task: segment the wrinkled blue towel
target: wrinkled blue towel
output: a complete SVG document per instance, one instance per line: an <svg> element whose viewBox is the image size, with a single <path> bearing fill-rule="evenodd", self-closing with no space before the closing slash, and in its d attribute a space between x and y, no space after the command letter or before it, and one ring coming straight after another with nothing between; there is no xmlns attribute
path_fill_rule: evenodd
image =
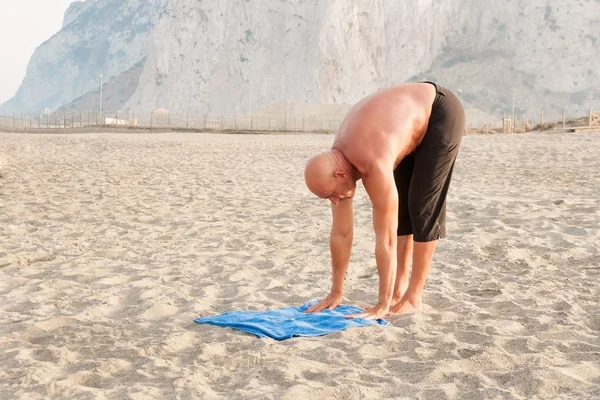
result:
<svg viewBox="0 0 600 400"><path fill-rule="evenodd" d="M318 301L312 301L298 307L288 307L276 310L262 311L232 311L214 316L196 318L194 321L200 324L210 324L223 327L228 327L251 333L261 338L268 337L277 340L283 340L299 336L321 336L332 332L344 330L348 328L375 325L392 325L383 319L376 320L356 319L344 319L345 315L363 312L365 310L353 306L341 305L334 310L325 310L319 313L304 314L304 310Z"/></svg>

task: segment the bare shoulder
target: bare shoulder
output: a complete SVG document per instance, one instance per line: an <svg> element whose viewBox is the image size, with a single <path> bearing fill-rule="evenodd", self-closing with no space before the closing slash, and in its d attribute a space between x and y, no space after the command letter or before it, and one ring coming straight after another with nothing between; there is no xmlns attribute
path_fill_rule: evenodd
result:
<svg viewBox="0 0 600 400"><path fill-rule="evenodd" d="M394 189L395 184L393 174L393 163L385 158L371 164L370 164L362 179L366 191L374 203L377 199L386 198L388 194L388 192Z"/></svg>

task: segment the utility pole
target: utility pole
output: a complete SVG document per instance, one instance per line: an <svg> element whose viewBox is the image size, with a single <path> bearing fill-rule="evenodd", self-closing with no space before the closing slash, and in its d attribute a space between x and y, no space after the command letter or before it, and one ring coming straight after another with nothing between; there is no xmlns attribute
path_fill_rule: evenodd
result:
<svg viewBox="0 0 600 400"><path fill-rule="evenodd" d="M512 115L511 120L513 127L513 132L517 131L516 130L515 111L515 102L516 88L513 88L513 94L512 111Z"/></svg>
<svg viewBox="0 0 600 400"><path fill-rule="evenodd" d="M249 119L248 123L249 125L249 129L251 129L251 120L252 100L252 82L250 79L249 84L250 84L249 101L249 109L248 113Z"/></svg>
<svg viewBox="0 0 600 400"><path fill-rule="evenodd" d="M101 81L100 86L100 114L102 117L103 105L103 76L104 75L100 74Z"/></svg>

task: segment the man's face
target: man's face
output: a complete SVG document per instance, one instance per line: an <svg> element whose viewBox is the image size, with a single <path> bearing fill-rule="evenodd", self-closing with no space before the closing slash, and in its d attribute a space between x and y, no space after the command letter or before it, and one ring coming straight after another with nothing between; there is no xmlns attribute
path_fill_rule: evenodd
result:
<svg viewBox="0 0 600 400"><path fill-rule="evenodd" d="M356 188L356 183L346 174L337 174L337 172L332 182L333 183L332 188L325 197L327 199L334 205L338 204L340 200L351 198L354 196Z"/></svg>

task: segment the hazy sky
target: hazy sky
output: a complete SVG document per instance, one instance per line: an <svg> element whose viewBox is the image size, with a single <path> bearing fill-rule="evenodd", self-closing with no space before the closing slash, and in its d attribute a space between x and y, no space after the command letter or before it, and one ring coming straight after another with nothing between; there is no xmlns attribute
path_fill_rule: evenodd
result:
<svg viewBox="0 0 600 400"><path fill-rule="evenodd" d="M10 99L15 94L25 75L27 65L33 53L37 47L61 29L64 13L68 7L74 0L20 0L16 1L2 1L0 7L0 104Z"/></svg>

